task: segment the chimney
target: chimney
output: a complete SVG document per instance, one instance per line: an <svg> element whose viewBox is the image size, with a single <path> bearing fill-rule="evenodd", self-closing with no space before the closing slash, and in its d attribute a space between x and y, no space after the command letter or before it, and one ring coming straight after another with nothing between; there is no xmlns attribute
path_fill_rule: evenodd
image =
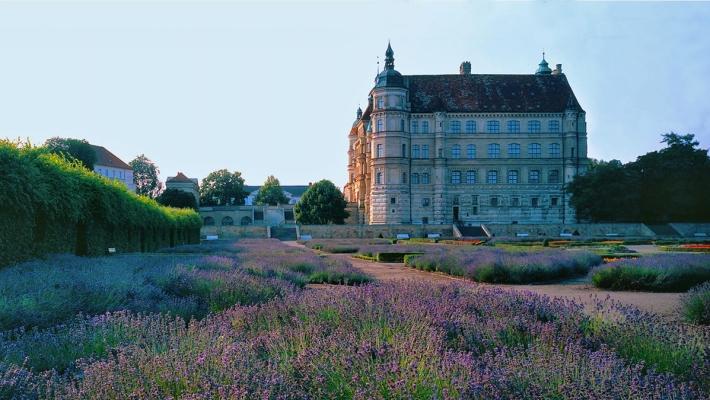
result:
<svg viewBox="0 0 710 400"><path fill-rule="evenodd" d="M460 68L460 75L470 75L471 73L471 64L469 61L465 61L461 63Z"/></svg>
<svg viewBox="0 0 710 400"><path fill-rule="evenodd" d="M562 74L562 64L556 64L556 66L555 70L553 70L552 74L554 75L558 75Z"/></svg>

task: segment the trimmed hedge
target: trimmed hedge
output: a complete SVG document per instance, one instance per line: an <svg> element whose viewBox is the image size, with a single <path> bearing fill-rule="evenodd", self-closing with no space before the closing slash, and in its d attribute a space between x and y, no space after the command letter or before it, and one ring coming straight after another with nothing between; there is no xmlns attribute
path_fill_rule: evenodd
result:
<svg viewBox="0 0 710 400"><path fill-rule="evenodd" d="M10 264L52 253L73 253L79 255L102 255L112 246L118 252L152 251L164 247L199 242L199 232L201 221L198 214L192 210L161 207L155 201L129 192L121 183L109 180L86 169L77 162L69 161L43 148L17 144L6 140L0 140L0 232L0 265Z"/></svg>

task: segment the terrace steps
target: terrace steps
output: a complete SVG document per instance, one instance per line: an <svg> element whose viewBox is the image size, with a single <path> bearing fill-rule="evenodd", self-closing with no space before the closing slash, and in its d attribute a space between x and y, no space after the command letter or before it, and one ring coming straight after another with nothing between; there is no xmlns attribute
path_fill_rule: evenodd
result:
<svg viewBox="0 0 710 400"><path fill-rule="evenodd" d="M457 227L463 238L487 238L487 235L484 230L481 226L464 226L459 224Z"/></svg>
<svg viewBox="0 0 710 400"><path fill-rule="evenodd" d="M645 224L656 236L671 237L681 237L682 235L674 228L669 224Z"/></svg>

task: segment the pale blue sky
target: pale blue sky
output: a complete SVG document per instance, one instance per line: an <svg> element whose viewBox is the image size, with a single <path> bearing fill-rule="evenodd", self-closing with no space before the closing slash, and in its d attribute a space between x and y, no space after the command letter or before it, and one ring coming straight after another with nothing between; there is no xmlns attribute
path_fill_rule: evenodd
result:
<svg viewBox="0 0 710 400"><path fill-rule="evenodd" d="M710 143L710 3L504 2L239 3L235 2L26 2L0 4L0 137L28 138L37 144L52 136L80 137L107 147L127 162L141 152L158 163L164 178L179 171L200 179L215 169L241 170L248 184L259 184L272 173L284 184L302 184L327 177L341 187L346 181L347 135L359 104L364 106L376 71L376 58L383 55L389 38L394 49L396 69L405 74L456 74L461 60L471 60L473 73L533 73L544 49L551 65L560 63L587 114L590 157L628 161L645 152L660 148L659 134L671 130L696 134L705 149Z"/></svg>

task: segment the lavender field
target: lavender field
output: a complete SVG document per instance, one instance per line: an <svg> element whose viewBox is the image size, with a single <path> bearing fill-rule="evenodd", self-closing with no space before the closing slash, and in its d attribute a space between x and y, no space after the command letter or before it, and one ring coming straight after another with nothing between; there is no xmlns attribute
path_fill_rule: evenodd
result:
<svg viewBox="0 0 710 400"><path fill-rule="evenodd" d="M708 389L710 332L707 327L672 324L651 314L606 301L590 312L577 303L532 294L458 283L442 284L405 282L364 284L370 279L341 259L321 257L310 251L267 240L246 240L238 242L185 247L163 254L90 258L60 257L18 265L0 272L0 398L75 399L171 398L208 399L458 399L462 398L679 399L707 399ZM306 283L319 281L347 284L318 289L306 288Z"/></svg>

